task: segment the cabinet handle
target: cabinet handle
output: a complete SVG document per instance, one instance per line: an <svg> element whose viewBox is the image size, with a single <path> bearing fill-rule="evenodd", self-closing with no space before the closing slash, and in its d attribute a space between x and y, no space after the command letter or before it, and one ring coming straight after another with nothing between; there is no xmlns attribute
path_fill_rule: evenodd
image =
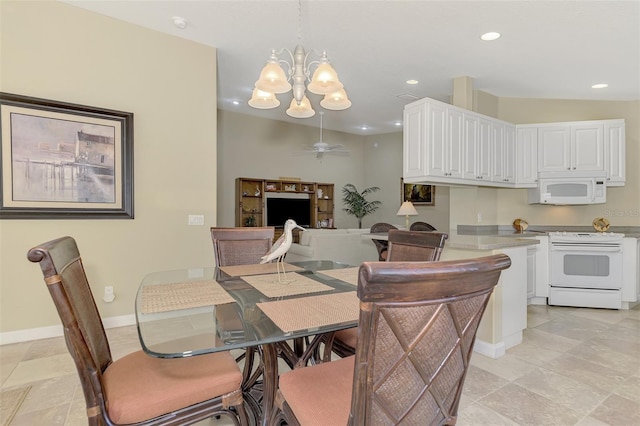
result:
<svg viewBox="0 0 640 426"><path fill-rule="evenodd" d="M569 168L568 166L567 170L571 170L570 166Z"/></svg>

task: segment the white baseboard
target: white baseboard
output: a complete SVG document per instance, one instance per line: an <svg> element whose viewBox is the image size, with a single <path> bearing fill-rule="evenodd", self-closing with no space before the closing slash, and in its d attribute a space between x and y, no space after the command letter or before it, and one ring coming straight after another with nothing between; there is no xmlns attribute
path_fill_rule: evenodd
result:
<svg viewBox="0 0 640 426"><path fill-rule="evenodd" d="M59 337L63 335L63 329L61 325L44 327L20 330L8 332L0 333L0 345L9 344L42 339L55 337ZM132 325L136 324L135 315L132 314L128 315L104 318L103 320L103 324L106 329Z"/></svg>
<svg viewBox="0 0 640 426"><path fill-rule="evenodd" d="M476 339L473 350L478 353L494 359L496 359L504 355L506 350L505 347L504 342L493 344L477 339Z"/></svg>

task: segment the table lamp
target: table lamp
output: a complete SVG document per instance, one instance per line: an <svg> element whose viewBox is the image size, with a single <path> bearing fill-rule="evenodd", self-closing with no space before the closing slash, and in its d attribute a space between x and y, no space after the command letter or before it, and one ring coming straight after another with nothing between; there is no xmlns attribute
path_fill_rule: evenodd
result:
<svg viewBox="0 0 640 426"><path fill-rule="evenodd" d="M400 207L400 208L397 213L398 217L404 215L406 219L405 225L407 230L409 230L409 216L417 216L418 212L410 201L404 201Z"/></svg>

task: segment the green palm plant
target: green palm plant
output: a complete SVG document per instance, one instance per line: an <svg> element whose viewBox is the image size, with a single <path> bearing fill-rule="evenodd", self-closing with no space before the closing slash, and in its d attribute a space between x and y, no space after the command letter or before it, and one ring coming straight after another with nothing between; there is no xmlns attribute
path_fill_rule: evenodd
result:
<svg viewBox="0 0 640 426"><path fill-rule="evenodd" d="M376 211L382 203L379 201L367 201L366 196L379 190L379 187L370 187L365 189L361 192L352 184L347 184L342 188L343 198L342 200L346 206L343 210L348 214L353 215L358 219L358 228L362 228L362 218L367 215Z"/></svg>

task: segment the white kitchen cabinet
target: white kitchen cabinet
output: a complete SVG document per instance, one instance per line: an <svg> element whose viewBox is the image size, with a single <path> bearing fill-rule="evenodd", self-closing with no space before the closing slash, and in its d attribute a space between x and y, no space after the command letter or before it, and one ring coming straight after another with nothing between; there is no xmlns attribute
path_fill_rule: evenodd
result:
<svg viewBox="0 0 640 426"><path fill-rule="evenodd" d="M427 137L426 143L427 149L427 175L437 177L458 178L462 177L461 155L462 149L462 139L464 134L463 125L463 116L462 112L452 109L441 103L429 103L427 109L427 129L426 133Z"/></svg>
<svg viewBox="0 0 640 426"><path fill-rule="evenodd" d="M516 126L516 164L515 168L516 172L516 187L535 187L537 184L538 160L538 131L537 126L525 126Z"/></svg>
<svg viewBox="0 0 640 426"><path fill-rule="evenodd" d="M630 305L639 300L640 296L640 239L636 238L626 237L623 240L623 262L622 260L623 267L622 302L623 309L629 309Z"/></svg>
<svg viewBox="0 0 640 426"><path fill-rule="evenodd" d="M491 123L492 131L491 145L492 149L492 166L491 181L512 186L515 184L515 166L516 162L515 155L515 126L508 123L494 121Z"/></svg>
<svg viewBox="0 0 640 426"><path fill-rule="evenodd" d="M527 300L531 300L535 297L536 281L536 246L527 246Z"/></svg>
<svg viewBox="0 0 640 426"><path fill-rule="evenodd" d="M624 186L626 181L625 172L625 121L621 119L619 120L608 120L604 121L604 142L605 168L607 172L607 186Z"/></svg>
<svg viewBox="0 0 640 426"><path fill-rule="evenodd" d="M403 172L404 178L421 177L427 175L427 168L426 141L424 135L426 135L427 117L427 110L428 104L423 103L418 105L414 103L406 106L403 113L404 119L403 142Z"/></svg>
<svg viewBox="0 0 640 426"><path fill-rule="evenodd" d="M595 171L604 171L604 149L603 126L602 120L591 122L580 122L558 123L540 126L538 132L538 169L540 173L549 172L562 173L570 176L572 172Z"/></svg>
<svg viewBox="0 0 640 426"><path fill-rule="evenodd" d="M467 180L490 181L490 161L491 125L490 121L482 118L477 114L471 113L464 113L463 119L464 130L463 153L462 152L463 164L462 175L463 179Z"/></svg>
<svg viewBox="0 0 640 426"><path fill-rule="evenodd" d="M535 237L540 242L535 247L535 298L529 299L529 303L546 305L549 292L549 237L546 235Z"/></svg>

